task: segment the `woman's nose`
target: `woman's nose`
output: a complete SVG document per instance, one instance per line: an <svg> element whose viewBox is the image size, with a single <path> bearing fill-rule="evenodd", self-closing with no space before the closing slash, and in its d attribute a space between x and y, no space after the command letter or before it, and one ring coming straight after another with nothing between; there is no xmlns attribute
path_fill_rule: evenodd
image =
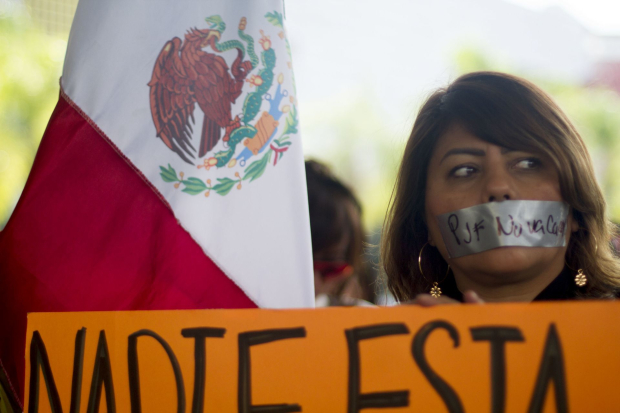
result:
<svg viewBox="0 0 620 413"><path fill-rule="evenodd" d="M506 200L514 200L518 198L513 180L509 172L499 165L498 166L487 169L487 175L484 183L483 196L482 202L500 202Z"/></svg>
<svg viewBox="0 0 620 413"><path fill-rule="evenodd" d="M497 197L493 195L492 195L488 197L488 202L500 201L500 197ZM505 193L501 199L502 200L510 200L510 195Z"/></svg>

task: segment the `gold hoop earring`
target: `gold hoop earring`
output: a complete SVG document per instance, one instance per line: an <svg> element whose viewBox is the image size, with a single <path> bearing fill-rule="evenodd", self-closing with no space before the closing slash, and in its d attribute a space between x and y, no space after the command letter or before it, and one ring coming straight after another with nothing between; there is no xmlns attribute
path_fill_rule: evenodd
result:
<svg viewBox="0 0 620 413"><path fill-rule="evenodd" d="M439 282L434 281L430 290L430 295L435 298L439 298L442 294L441 288L439 287L439 283L443 283L447 277L450 269L449 264L446 274L443 279ZM428 240L423 246L420 251L418 259L418 263L420 272L423 278L428 282L428 279L424 276L421 264L422 258L422 253L424 249L428 243Z"/></svg>

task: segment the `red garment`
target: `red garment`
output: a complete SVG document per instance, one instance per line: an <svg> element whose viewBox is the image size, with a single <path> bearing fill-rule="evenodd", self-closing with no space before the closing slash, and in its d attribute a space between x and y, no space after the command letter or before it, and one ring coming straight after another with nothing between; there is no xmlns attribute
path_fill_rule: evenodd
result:
<svg viewBox="0 0 620 413"><path fill-rule="evenodd" d="M18 395L23 399L24 385L26 316L28 312L224 308L257 307L207 256L201 248L177 222L167 203L157 191L88 118L79 111L66 95L62 94L43 138L25 189L14 212L0 237L0 359Z"/></svg>

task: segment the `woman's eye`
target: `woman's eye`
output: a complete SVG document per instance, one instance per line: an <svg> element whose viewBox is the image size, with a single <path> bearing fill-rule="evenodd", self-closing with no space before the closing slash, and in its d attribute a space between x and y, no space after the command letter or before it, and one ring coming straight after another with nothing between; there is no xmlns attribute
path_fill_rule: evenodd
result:
<svg viewBox="0 0 620 413"><path fill-rule="evenodd" d="M462 178L471 176L472 174L476 172L476 168L475 168L471 166L459 166L451 170L450 176L458 178Z"/></svg>
<svg viewBox="0 0 620 413"><path fill-rule="evenodd" d="M539 159L535 158L526 158L528 159L523 159L518 161L515 165L516 168L529 170L527 169L533 169L537 168L541 166L541 162Z"/></svg>

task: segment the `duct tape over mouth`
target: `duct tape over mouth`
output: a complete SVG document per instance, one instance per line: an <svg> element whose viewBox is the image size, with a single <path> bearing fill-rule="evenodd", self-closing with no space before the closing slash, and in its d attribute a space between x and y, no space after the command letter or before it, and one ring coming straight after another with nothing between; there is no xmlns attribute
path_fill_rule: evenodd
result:
<svg viewBox="0 0 620 413"><path fill-rule="evenodd" d="M513 201L494 202L477 205L437 216L439 227L450 257L455 258L496 248L513 246L530 247L562 247L566 245L567 220L570 207L565 202L547 201L517 200Z"/></svg>

